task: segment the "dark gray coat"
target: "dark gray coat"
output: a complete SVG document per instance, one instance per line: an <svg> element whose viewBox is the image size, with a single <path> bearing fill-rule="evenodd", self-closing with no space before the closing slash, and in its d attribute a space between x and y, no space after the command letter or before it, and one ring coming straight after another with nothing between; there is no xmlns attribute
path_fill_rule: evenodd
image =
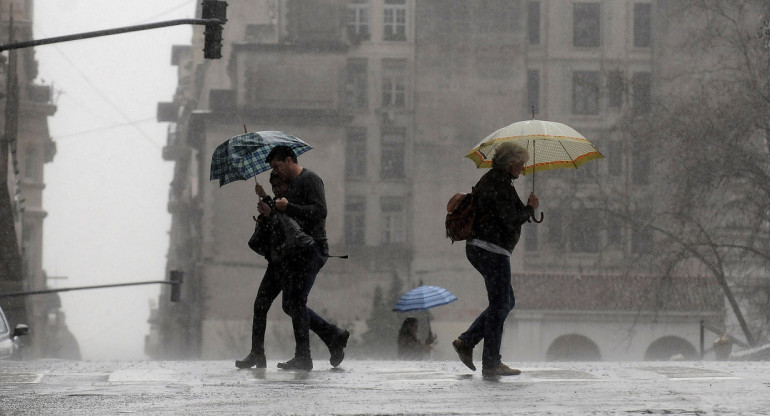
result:
<svg viewBox="0 0 770 416"><path fill-rule="evenodd" d="M473 228L474 238L494 244L512 252L520 237L522 224L529 222L530 217L534 216L534 209L530 206L523 203L519 197L513 185L514 176L505 171L492 169L481 178L474 188L475 215Z"/></svg>

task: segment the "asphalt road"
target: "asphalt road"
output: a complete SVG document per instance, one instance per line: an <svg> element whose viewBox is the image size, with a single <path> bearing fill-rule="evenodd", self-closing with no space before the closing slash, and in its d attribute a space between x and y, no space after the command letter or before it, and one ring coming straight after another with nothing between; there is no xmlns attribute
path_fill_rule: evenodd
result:
<svg viewBox="0 0 770 416"><path fill-rule="evenodd" d="M275 361L269 361L267 369L236 370L232 361L76 361L39 360L26 362L0 362L0 415L195 415L199 414L224 415L536 415L558 414L593 415L665 414L670 415L770 415L770 362L687 362L509 363L523 370L522 375L502 378L485 378L454 361L431 361L415 362L346 360L339 369L332 369L327 362L316 360L312 372L278 370Z"/></svg>

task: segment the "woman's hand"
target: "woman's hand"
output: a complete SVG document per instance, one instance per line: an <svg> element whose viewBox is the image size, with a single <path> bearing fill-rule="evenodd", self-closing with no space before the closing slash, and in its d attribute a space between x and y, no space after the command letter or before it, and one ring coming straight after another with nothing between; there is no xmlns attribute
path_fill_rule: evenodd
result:
<svg viewBox="0 0 770 416"><path fill-rule="evenodd" d="M531 206L532 206L533 209L537 209L539 206L539 200L536 195L532 191L529 196L527 204Z"/></svg>
<svg viewBox="0 0 770 416"><path fill-rule="evenodd" d="M266 203L262 201L259 201L257 207L260 214L266 217L270 215L271 210L270 206Z"/></svg>

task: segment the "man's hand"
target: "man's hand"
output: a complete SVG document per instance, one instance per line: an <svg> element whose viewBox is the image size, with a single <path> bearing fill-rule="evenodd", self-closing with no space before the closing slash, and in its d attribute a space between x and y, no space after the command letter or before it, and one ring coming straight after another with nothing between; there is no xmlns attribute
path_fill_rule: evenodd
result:
<svg viewBox="0 0 770 416"><path fill-rule="evenodd" d="M255 188L255 193L261 198L263 198L268 195L267 194L262 186L258 183L256 183Z"/></svg>
<svg viewBox="0 0 770 416"><path fill-rule="evenodd" d="M270 206L266 203L262 201L259 201L257 206L258 210L259 213L264 216L269 216L271 211L271 210Z"/></svg>
<svg viewBox="0 0 770 416"><path fill-rule="evenodd" d="M285 211L287 206L289 202L286 198L279 198L275 200L275 202L276 208L280 211Z"/></svg>
<svg viewBox="0 0 770 416"><path fill-rule="evenodd" d="M537 209L539 206L539 200L533 191L529 196L527 204L531 206L535 209Z"/></svg>

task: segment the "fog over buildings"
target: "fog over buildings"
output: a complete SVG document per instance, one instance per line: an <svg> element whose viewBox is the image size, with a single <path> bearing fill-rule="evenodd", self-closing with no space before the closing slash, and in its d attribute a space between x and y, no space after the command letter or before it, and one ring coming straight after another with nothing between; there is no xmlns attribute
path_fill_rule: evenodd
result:
<svg viewBox="0 0 770 416"><path fill-rule="evenodd" d="M502 354L512 360L637 360L699 357L701 322L744 345L768 342L768 235L767 196L745 196L768 175L767 126L753 121L767 118L767 55L760 29L768 11L761 1L732 3L726 9L738 26L691 2L640 1L390 0L228 0L222 59L203 59L203 26L173 32L173 44L158 56L150 41L119 67L133 68L121 84L148 84L157 102L157 125L133 124L129 148L98 148L109 166L128 153L138 157L117 171L153 170L150 175L85 187L72 207L100 219L98 200L133 207L93 223L100 229L72 239L96 241L76 252L104 259L126 258L117 271L102 269L94 278L108 273L111 281L164 279L172 269L185 272L181 302L171 303L167 287L120 293L119 298L134 297L124 309L149 317L144 348L148 358L238 359L249 350L252 303L267 263L247 247L257 209L253 179L222 186L208 178L214 148L241 131L285 130L315 147L298 161L324 179L329 214L326 222L331 254L349 254L349 259L330 258L316 280L308 305L353 334L349 355L362 358L395 356L395 334L407 315L390 312L397 296L421 284L447 287L460 300L431 310L431 327L438 336L434 359L455 359L450 343L487 304L482 280L465 258L464 243L449 244L443 226L446 202L455 192L468 192L484 172L463 156L479 141L502 126L532 118L562 122L582 133L606 156L578 168L537 173L537 190L546 221L525 225L511 261L517 304L507 321ZM267 349L270 359L289 358L293 344L291 325L276 302L268 317ZM170 4L152 21L201 15L197 2ZM69 261L46 254L45 269L77 270ZM161 61L176 77L154 77L144 62ZM156 114L155 103L130 99L138 114ZM137 216L136 234L114 226L110 217L128 221ZM519 195L526 196L533 186L529 174L515 181ZM326 358L320 340L313 339L316 358ZM52 135L61 155L67 139ZM117 253L105 249L115 243L128 246ZM121 313L106 312L105 320L121 320ZM139 277L127 264L146 266ZM707 348L718 335L707 329ZM732 151L727 157L718 149L730 143ZM61 113L47 117L53 128ZM45 203L52 224L57 214ZM154 305L147 311L147 295L152 294ZM97 292L83 292L81 299L91 299ZM256 179L267 186L267 172Z"/></svg>

